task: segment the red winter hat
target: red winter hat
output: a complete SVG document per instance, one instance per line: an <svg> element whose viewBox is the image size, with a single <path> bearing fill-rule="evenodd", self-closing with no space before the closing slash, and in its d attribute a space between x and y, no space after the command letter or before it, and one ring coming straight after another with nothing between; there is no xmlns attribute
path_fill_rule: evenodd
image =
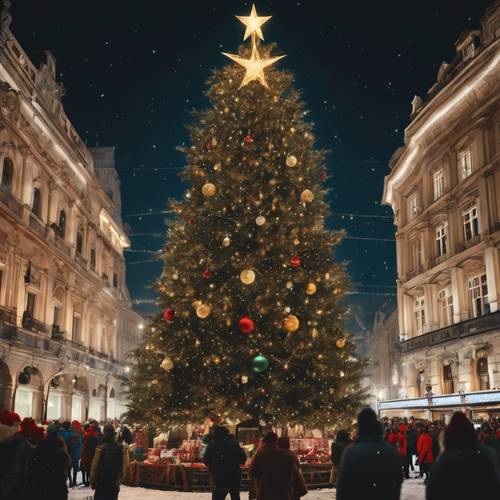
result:
<svg viewBox="0 0 500 500"><path fill-rule="evenodd" d="M0 424L11 427L18 424L22 421L21 420L18 414L14 412L6 410L2 410L4 411L0 411Z"/></svg>
<svg viewBox="0 0 500 500"><path fill-rule="evenodd" d="M446 449L455 448L470 448L477 444L477 435L472 424L463 412L455 412L452 417L448 426L445 431L444 444Z"/></svg>
<svg viewBox="0 0 500 500"><path fill-rule="evenodd" d="M72 428L79 429L81 429L81 423L77 420L73 420L71 424Z"/></svg>

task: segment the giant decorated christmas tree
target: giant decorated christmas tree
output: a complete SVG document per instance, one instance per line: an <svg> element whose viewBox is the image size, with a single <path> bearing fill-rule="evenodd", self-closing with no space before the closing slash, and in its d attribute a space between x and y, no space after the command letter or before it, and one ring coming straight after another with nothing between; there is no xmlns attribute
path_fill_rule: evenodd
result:
<svg viewBox="0 0 500 500"><path fill-rule="evenodd" d="M185 149L187 165L181 177L191 183L183 201L170 202L174 218L169 220L163 258L165 267L156 284L162 313L152 319L137 355L137 364L131 382L130 420L165 425L203 422L208 416L235 421L254 417L277 426L300 423L310 427L328 427L350 423L364 396L359 384L363 365L353 356L355 348L344 327L347 311L341 300L349 282L344 267L334 259L334 249L343 236L324 227L327 216L325 152L316 148L312 124L305 120L307 113L289 72L277 70L273 65L284 56L271 56L271 47L262 45L262 26L270 17L260 17L253 6L250 16L237 17L247 28L239 55L226 54L234 63L214 72L208 83L209 109L195 114L195 124L190 128L191 146Z"/></svg>

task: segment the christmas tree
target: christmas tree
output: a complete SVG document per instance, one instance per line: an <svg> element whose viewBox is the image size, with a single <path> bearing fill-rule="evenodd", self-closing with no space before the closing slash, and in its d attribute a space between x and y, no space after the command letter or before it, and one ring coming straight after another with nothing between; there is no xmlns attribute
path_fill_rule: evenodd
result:
<svg viewBox="0 0 500 500"><path fill-rule="evenodd" d="M360 384L363 363L354 357L355 347L344 326L348 311L341 301L349 283L344 264L334 261L334 251L343 234L325 229L328 208L326 201L326 152L315 147L313 124L305 120L307 114L290 73L272 67L282 56L270 57L271 47L261 45L263 25L270 17L259 17L253 6L251 16L237 17L246 25L245 39L250 39L238 55L224 54L236 63L215 71L209 80L207 94L212 107L195 115L195 123L190 129L191 147L184 149L188 161L182 177L191 183L184 200L170 202L174 217L168 222L163 272L156 284L162 311L149 325L143 345L136 351L137 363L131 382L130 418L162 426L201 422L209 416L233 421L256 418L276 426L296 424L322 428L350 424L364 397Z"/></svg>

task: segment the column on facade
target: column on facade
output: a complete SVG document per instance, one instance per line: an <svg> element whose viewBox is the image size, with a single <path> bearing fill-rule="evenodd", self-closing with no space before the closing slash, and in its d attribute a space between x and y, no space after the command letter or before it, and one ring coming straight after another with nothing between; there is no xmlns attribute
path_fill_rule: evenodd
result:
<svg viewBox="0 0 500 500"><path fill-rule="evenodd" d="M437 285L433 284L426 284L423 286L424 290L424 306L426 323L425 326L425 331L431 331L435 330L439 328L439 320L437 304Z"/></svg>
<svg viewBox="0 0 500 500"><path fill-rule="evenodd" d="M453 202L449 207L447 212L448 230L448 251L450 255L456 254L459 243L462 241L462 231L461 214L458 206L456 202Z"/></svg>
<svg viewBox="0 0 500 500"><path fill-rule="evenodd" d="M73 318L72 301L72 292L68 287L66 294L64 310L64 329L66 333L66 338L71 339L72 333Z"/></svg>
<svg viewBox="0 0 500 500"><path fill-rule="evenodd" d="M52 292L54 285L54 280L48 273L46 276L45 294L44 301L44 316L43 321L48 324L53 324L52 307Z"/></svg>
<svg viewBox="0 0 500 500"><path fill-rule="evenodd" d="M82 305L81 326L80 341L83 345L88 346L90 345L89 334L88 308L88 298L84 298Z"/></svg>
<svg viewBox="0 0 500 500"><path fill-rule="evenodd" d="M464 269L457 267L450 268L451 276L451 283L453 303L453 322L458 323L467 319L468 319L468 306L466 284Z"/></svg>
<svg viewBox="0 0 500 500"><path fill-rule="evenodd" d="M414 299L402 290L400 296L398 302L402 310L402 328L401 333L405 335L405 339L411 338L413 335L413 305Z"/></svg>
<svg viewBox="0 0 500 500"><path fill-rule="evenodd" d="M431 229L429 224L426 224L424 228L420 232L420 258L423 271L429 270L432 266L432 242Z"/></svg>
<svg viewBox="0 0 500 500"><path fill-rule="evenodd" d="M47 218L49 224L55 223L56 225L58 222L58 216L59 200L60 194L58 189L56 183L52 182L49 185L49 192L48 215L48 220Z"/></svg>
<svg viewBox="0 0 500 500"><path fill-rule="evenodd" d="M488 294L488 302L490 307L490 311L493 312L500 310L500 262L499 251L494 245L489 247L484 250L484 260L486 271Z"/></svg>
<svg viewBox="0 0 500 500"><path fill-rule="evenodd" d="M492 225L490 217L489 208L490 203L487 182L487 177L483 175L478 178L478 186L479 190L478 203L480 234L489 234Z"/></svg>
<svg viewBox="0 0 500 500"><path fill-rule="evenodd" d="M22 176L22 180L21 199L23 204L31 208L32 199L33 187L33 158L31 154L26 154L23 158Z"/></svg>
<svg viewBox="0 0 500 500"><path fill-rule="evenodd" d="M26 291L24 282L25 268L26 264L22 258L17 258L15 266L15 276L13 293L14 295L14 303L16 307L17 311L17 318L18 326L22 326L22 316L24 312L25 308L25 301Z"/></svg>
<svg viewBox="0 0 500 500"><path fill-rule="evenodd" d="M68 214L67 215L66 239L71 248L72 255L74 258L74 254L76 247L76 236L77 214L77 209L76 204L72 201L70 201Z"/></svg>

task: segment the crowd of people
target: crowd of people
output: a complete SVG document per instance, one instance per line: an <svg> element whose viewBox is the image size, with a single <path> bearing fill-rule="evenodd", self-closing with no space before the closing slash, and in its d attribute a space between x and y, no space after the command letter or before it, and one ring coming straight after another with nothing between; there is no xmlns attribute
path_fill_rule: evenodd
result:
<svg viewBox="0 0 500 500"><path fill-rule="evenodd" d="M129 461L128 446L133 438L130 430L125 426L121 428L118 438L114 425L108 423L101 428L97 422L91 422L83 426L77 421L52 422L44 427L38 425L30 418L21 419L15 412L0 410L0 500L68 500L68 487L77 487L78 472L81 471L83 484L93 488L95 500L114 500L118 498L119 486L127 471Z"/></svg>
<svg viewBox="0 0 500 500"><path fill-rule="evenodd" d="M447 426L440 422L428 422L411 418L377 420L377 415L369 408L361 411L354 431L339 430L332 445L332 482L336 485L336 500L399 500L403 479L420 478L426 483L426 500L485 498L500 498L500 427L486 422L476 428L464 413L456 412ZM68 487L76 487L80 471L83 485L93 487L95 500L116 500L129 463L129 445L148 448L147 435L142 429L131 430L125 425L117 430L110 422L101 427L96 421L83 425L77 421L53 422L43 427L28 418L21 420L16 413L0 409L0 500L68 500ZM250 462L250 500L297 500L308 493L298 458L290 448L288 437L268 432L263 437ZM226 427L214 425L203 459L210 471L213 487L212 500L223 500L229 495L232 500L240 500L241 480L241 466L249 461L246 453Z"/></svg>

